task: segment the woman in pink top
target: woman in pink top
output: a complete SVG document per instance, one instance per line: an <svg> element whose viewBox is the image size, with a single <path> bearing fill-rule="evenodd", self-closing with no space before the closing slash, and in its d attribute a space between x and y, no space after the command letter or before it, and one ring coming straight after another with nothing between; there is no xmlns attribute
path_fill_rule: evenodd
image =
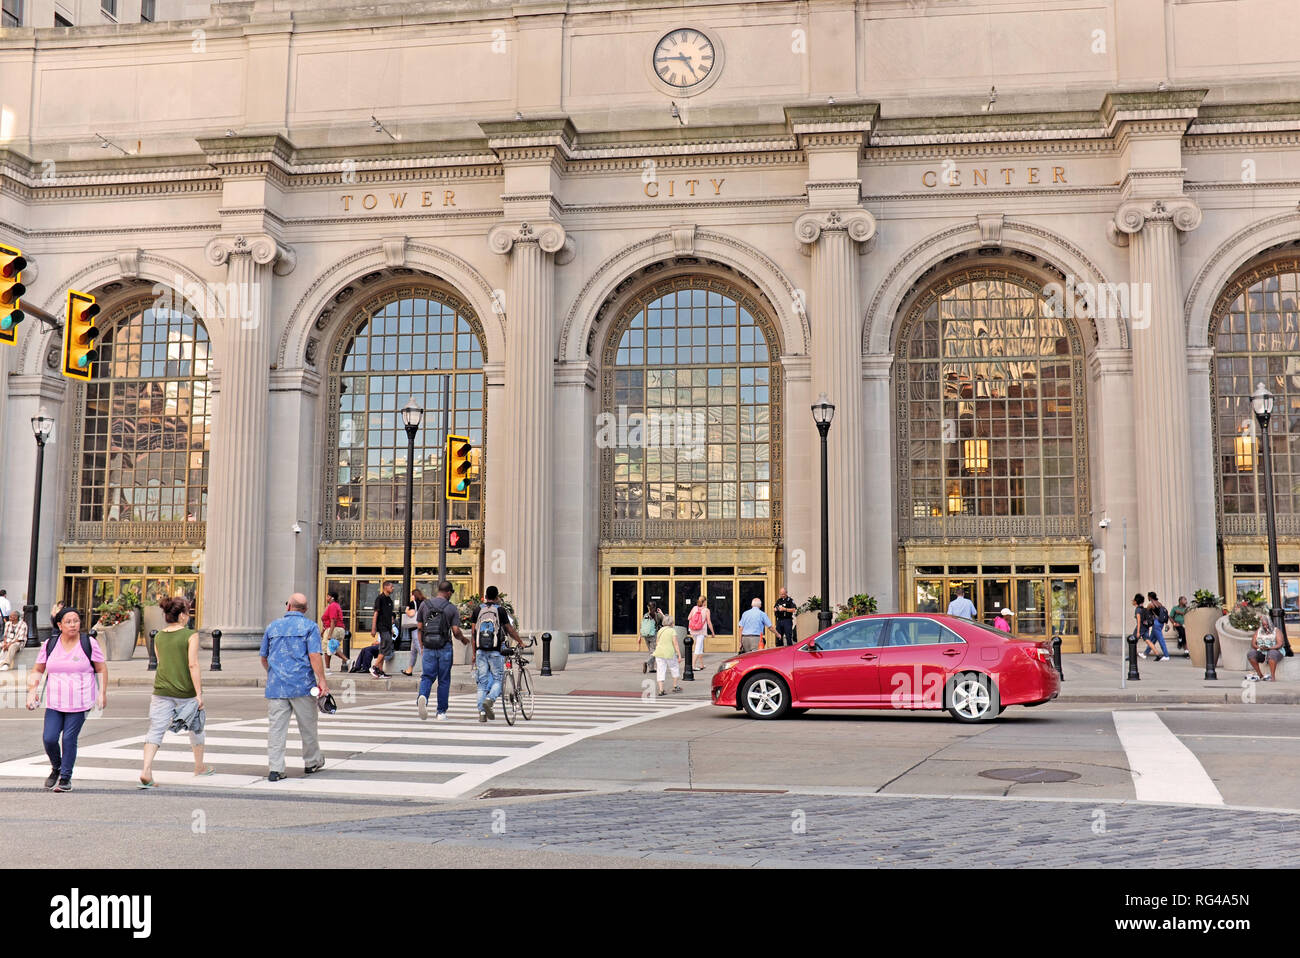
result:
<svg viewBox="0 0 1300 958"><path fill-rule="evenodd" d="M43 646L28 682L27 709L37 708L40 673L47 673L46 691L47 695L43 741L53 767L44 787L60 792L71 791L71 778L76 757L78 735L91 708L105 709L107 675L104 655L95 639L87 638L89 656L85 650L80 632L81 621L75 609L66 606L51 616L58 634Z"/></svg>

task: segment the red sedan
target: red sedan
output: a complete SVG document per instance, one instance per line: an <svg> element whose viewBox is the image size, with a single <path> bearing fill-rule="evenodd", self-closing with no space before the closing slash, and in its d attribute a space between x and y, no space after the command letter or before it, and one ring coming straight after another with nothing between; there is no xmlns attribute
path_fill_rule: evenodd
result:
<svg viewBox="0 0 1300 958"><path fill-rule="evenodd" d="M944 614L898 613L864 616L847 620L796 644L742 654L724 661L713 677L711 691L714 705L743 709L753 718L774 719L815 708L864 709L946 709L960 722L977 722L995 719L1007 705L1037 706L1058 697L1060 684L1047 643L1018 639L995 629Z"/></svg>

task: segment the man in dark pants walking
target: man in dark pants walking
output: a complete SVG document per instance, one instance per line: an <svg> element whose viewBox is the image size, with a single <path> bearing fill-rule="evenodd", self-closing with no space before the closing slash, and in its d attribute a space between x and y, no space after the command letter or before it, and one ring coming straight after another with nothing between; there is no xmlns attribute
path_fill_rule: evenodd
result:
<svg viewBox="0 0 1300 958"><path fill-rule="evenodd" d="M469 640L461 633L459 608L451 601L453 586L448 580L438 584L438 594L431 599L425 599L417 611L418 629L414 631L412 640L424 643L423 666L417 701L417 709L421 720L427 720L428 697L433 684L437 682L437 705L435 721L446 720L447 715L454 650L451 640L452 635L466 645Z"/></svg>
<svg viewBox="0 0 1300 958"><path fill-rule="evenodd" d="M774 605L775 623L777 634L777 645L782 646L792 645L794 641L794 616L797 611L797 605L789 595L785 588L781 588L779 597Z"/></svg>

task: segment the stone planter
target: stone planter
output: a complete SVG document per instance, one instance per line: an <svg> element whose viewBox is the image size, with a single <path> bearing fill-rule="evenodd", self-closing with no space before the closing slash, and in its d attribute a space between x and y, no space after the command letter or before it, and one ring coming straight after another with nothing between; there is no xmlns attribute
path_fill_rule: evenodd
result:
<svg viewBox="0 0 1300 958"><path fill-rule="evenodd" d="M152 631L160 631L167 625L164 613L158 605L146 605L142 607L143 618L142 635L146 637Z"/></svg>
<svg viewBox="0 0 1300 958"><path fill-rule="evenodd" d="M1250 665L1246 659L1246 654L1252 646L1253 632L1244 632L1229 625L1229 616L1223 616L1216 621L1216 630L1222 650L1221 660L1224 667L1231 670L1252 671Z"/></svg>
<svg viewBox="0 0 1300 958"><path fill-rule="evenodd" d="M795 620L797 637L800 641L810 638L818 632L818 612L806 612L797 614Z"/></svg>
<svg viewBox="0 0 1300 958"><path fill-rule="evenodd" d="M131 618L113 626L98 626L97 631L97 639L107 661L123 661L130 660L135 652L139 630L139 610L133 610Z"/></svg>
<svg viewBox="0 0 1300 958"><path fill-rule="evenodd" d="M561 631L551 631L552 640L550 644L550 663L552 672L563 671L566 667L570 649L569 636L567 632ZM540 674L542 659L542 646L540 633L537 637L538 643L531 657L530 669L535 675Z"/></svg>
<svg viewBox="0 0 1300 958"><path fill-rule="evenodd" d="M1206 634L1216 635L1215 624L1221 616L1221 610L1214 608L1189 608L1184 617L1184 625L1191 662L1199 669L1205 669L1205 647L1204 638ZM1222 647L1216 643L1216 665L1222 661Z"/></svg>

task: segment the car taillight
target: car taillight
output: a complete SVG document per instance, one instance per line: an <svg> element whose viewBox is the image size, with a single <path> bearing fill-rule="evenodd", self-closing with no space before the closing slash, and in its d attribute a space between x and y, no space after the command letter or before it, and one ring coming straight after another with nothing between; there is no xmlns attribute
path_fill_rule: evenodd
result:
<svg viewBox="0 0 1300 958"><path fill-rule="evenodd" d="M1023 651L1032 659L1036 662L1043 664L1051 664L1051 653L1045 648L1039 645L1034 645L1030 646L1022 646Z"/></svg>

